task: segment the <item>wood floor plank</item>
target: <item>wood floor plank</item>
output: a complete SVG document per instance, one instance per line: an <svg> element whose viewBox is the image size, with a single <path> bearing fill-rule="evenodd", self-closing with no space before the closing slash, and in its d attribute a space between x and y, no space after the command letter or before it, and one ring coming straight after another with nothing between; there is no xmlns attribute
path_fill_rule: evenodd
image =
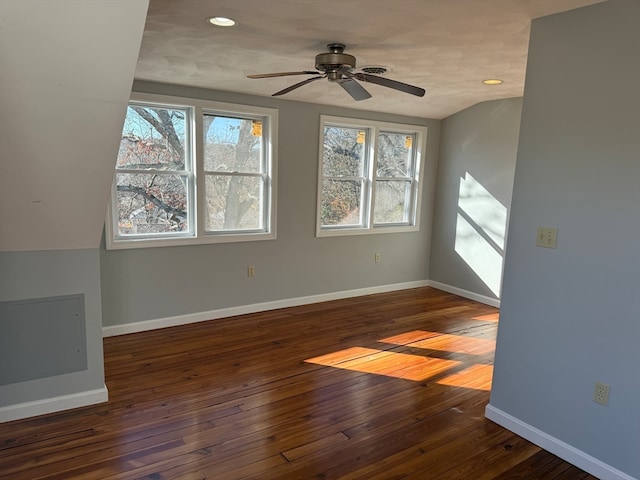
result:
<svg viewBox="0 0 640 480"><path fill-rule="evenodd" d="M552 456L545 451L540 450L535 453L523 461L507 469L501 474L494 478L494 480L512 480L541 479L549 480L562 471L568 469L570 465L566 464L556 457Z"/></svg>
<svg viewBox="0 0 640 480"><path fill-rule="evenodd" d="M15 480L55 479L94 480L296 479L389 480L396 478L435 479L513 480L592 479L588 474L483 418L489 397L498 313L494 308L430 288L418 288L257 313L104 339L105 375L110 398L107 403L3 424L0 430L0 477Z"/></svg>

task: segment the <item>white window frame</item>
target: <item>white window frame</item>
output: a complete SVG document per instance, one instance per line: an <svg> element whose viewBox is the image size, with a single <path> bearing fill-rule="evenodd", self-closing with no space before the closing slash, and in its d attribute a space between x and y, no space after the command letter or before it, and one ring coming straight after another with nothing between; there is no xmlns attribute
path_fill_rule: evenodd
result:
<svg viewBox="0 0 640 480"><path fill-rule="evenodd" d="M374 121L370 120L321 115L320 120L319 142L316 231L316 237L408 232L419 231L420 227L419 222L424 179L422 173L426 154L427 126ZM325 126L333 126L359 129L367 132L366 141L365 175L362 211L361 215L363 222L358 225L321 226L322 197L323 167L324 135ZM384 224L374 224L374 214L377 161L377 145L380 132L393 132L411 134L415 135L413 171L411 173L411 198L409 208L409 221L404 223Z"/></svg>
<svg viewBox="0 0 640 480"><path fill-rule="evenodd" d="M190 207L189 218L192 231L173 234L151 235L142 235L134 237L118 237L115 205L116 193L115 171L107 213L105 233L107 250L223 243L268 240L276 239L277 164L278 113L276 109L189 98L140 93L133 93L130 99L130 104L145 104L169 108L190 109L190 136L184 149L193 152L190 159L194 164L192 170L193 183L188 199ZM203 114L209 114L245 118L264 118L262 131L266 166L266 176L264 200L265 219L263 230L217 232L205 231L204 226L205 205L204 170L204 145Z"/></svg>

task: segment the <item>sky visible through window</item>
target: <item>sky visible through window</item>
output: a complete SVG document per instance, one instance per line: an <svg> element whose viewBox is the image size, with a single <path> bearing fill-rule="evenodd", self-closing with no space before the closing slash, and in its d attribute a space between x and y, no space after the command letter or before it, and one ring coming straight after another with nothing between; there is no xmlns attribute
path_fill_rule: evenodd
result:
<svg viewBox="0 0 640 480"><path fill-rule="evenodd" d="M237 144L240 126L243 119L220 116L215 116L215 121L212 122L207 132L206 142L216 141L219 143ZM129 106L123 129L123 134L144 138L158 133ZM168 109L169 112L174 112L179 115L174 120L174 127L178 135L181 139L185 139L185 130L187 122L183 121L186 111L178 109Z"/></svg>

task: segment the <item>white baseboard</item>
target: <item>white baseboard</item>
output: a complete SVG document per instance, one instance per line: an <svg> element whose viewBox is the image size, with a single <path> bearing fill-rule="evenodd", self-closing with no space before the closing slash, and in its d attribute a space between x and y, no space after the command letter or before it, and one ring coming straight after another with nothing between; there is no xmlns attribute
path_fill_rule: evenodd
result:
<svg viewBox="0 0 640 480"><path fill-rule="evenodd" d="M61 411L91 405L108 401L108 391L106 385L103 388L40 400L21 403L4 407L0 407L0 423Z"/></svg>
<svg viewBox="0 0 640 480"><path fill-rule="evenodd" d="M103 337L107 337L156 329L240 315L309 304L373 294L429 286L429 282L424 280L350 290L280 300L226 308L216 310L176 316L112 326L103 327Z"/></svg>
<svg viewBox="0 0 640 480"><path fill-rule="evenodd" d="M639 480L612 467L576 448L555 438L540 430L496 408L489 404L485 410L485 417L494 422L550 452L577 467L602 480Z"/></svg>
<svg viewBox="0 0 640 480"><path fill-rule="evenodd" d="M500 307L500 300L496 299L473 292L449 285L432 280L428 280L428 285L434 288L441 290L466 298L491 306L498 308Z"/></svg>

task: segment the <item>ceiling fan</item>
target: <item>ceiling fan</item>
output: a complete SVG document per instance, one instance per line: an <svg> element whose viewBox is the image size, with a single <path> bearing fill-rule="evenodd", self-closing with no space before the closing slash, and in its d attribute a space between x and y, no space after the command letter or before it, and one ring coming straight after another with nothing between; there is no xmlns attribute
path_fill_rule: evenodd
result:
<svg viewBox="0 0 640 480"><path fill-rule="evenodd" d="M315 67L318 71L311 70L248 75L247 77L253 79L300 75L316 75L303 81L290 86L273 94L272 96L279 96L320 79L326 78L331 82L337 83L356 101L364 100L372 96L358 81L372 83L421 97L427 93L422 88L368 73L362 72L354 72L357 60L354 56L344 53L345 45L338 43L331 43L327 45L329 51L316 55Z"/></svg>

